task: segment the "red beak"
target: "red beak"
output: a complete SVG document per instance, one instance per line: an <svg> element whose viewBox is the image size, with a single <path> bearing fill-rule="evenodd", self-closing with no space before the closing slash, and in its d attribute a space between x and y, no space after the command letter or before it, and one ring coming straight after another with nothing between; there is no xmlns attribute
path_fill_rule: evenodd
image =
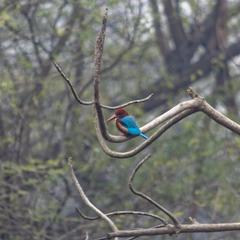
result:
<svg viewBox="0 0 240 240"><path fill-rule="evenodd" d="M114 114L109 118L108 117L107 122L109 122L115 119L116 119L116 115Z"/></svg>

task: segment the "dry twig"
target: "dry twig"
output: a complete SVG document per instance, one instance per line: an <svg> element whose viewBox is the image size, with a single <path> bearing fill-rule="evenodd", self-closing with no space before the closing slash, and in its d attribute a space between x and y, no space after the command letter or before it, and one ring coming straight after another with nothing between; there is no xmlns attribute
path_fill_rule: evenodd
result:
<svg viewBox="0 0 240 240"><path fill-rule="evenodd" d="M65 81L69 87L76 101L81 105L93 105L94 103L94 101L85 101L80 98L70 80L66 75L58 63L56 63L53 59L52 62L55 67ZM110 110L114 110L116 109L125 107L133 104L140 103L147 101L153 96L153 93L151 93L151 94L144 98L140 99L133 100L126 103L120 104L115 106L111 106L102 104L101 105L102 108Z"/></svg>
<svg viewBox="0 0 240 240"><path fill-rule="evenodd" d="M180 227L180 223L178 221L173 215L172 213L155 201L151 198L145 194L137 190L133 187L133 182L135 175L142 165L149 159L151 155L148 155L140 161L136 166L132 172L129 178L128 185L132 193L146 200L156 207L157 208L168 216L173 222L175 226L176 227Z"/></svg>
<svg viewBox="0 0 240 240"><path fill-rule="evenodd" d="M91 209L102 219L107 223L112 230L114 232L118 231L118 229L111 219L94 205L95 204L92 204L84 192L78 180L77 179L75 174L73 168L71 161L71 159L68 159L68 164L70 168L72 178L75 185L78 191L81 198L87 206ZM117 240L117 238L114 239Z"/></svg>
<svg viewBox="0 0 240 240"><path fill-rule="evenodd" d="M160 220L165 226L167 223L163 218L155 214L150 213L141 211L113 211L115 212L106 213L106 215L110 217L111 216L115 217L116 216L124 215L128 215L145 216L150 217L154 219ZM93 217L88 216L83 213L79 208L76 208L76 209L78 213L83 219L90 220L97 220L101 218L99 216Z"/></svg>

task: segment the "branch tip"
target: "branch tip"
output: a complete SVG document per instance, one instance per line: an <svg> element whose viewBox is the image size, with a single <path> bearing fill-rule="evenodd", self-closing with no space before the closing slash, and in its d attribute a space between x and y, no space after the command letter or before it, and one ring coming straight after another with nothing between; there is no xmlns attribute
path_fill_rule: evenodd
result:
<svg viewBox="0 0 240 240"><path fill-rule="evenodd" d="M202 98L193 88L189 87L186 91L189 96L194 99L195 98Z"/></svg>

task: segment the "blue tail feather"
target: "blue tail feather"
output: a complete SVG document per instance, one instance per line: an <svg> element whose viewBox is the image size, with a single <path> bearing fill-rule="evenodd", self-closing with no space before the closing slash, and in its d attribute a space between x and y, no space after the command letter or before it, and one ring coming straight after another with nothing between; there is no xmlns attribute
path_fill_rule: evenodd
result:
<svg viewBox="0 0 240 240"><path fill-rule="evenodd" d="M148 139L148 136L147 136L141 132L140 135L142 137L145 139Z"/></svg>

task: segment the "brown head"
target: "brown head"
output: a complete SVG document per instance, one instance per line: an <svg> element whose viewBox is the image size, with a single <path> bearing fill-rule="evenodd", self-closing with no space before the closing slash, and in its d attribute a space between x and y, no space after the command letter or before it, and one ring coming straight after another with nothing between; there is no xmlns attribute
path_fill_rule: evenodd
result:
<svg viewBox="0 0 240 240"><path fill-rule="evenodd" d="M126 111L122 108L118 108L120 109L117 109L113 115L108 119L107 118L107 122L108 122L115 119L120 119L128 115L127 111Z"/></svg>

